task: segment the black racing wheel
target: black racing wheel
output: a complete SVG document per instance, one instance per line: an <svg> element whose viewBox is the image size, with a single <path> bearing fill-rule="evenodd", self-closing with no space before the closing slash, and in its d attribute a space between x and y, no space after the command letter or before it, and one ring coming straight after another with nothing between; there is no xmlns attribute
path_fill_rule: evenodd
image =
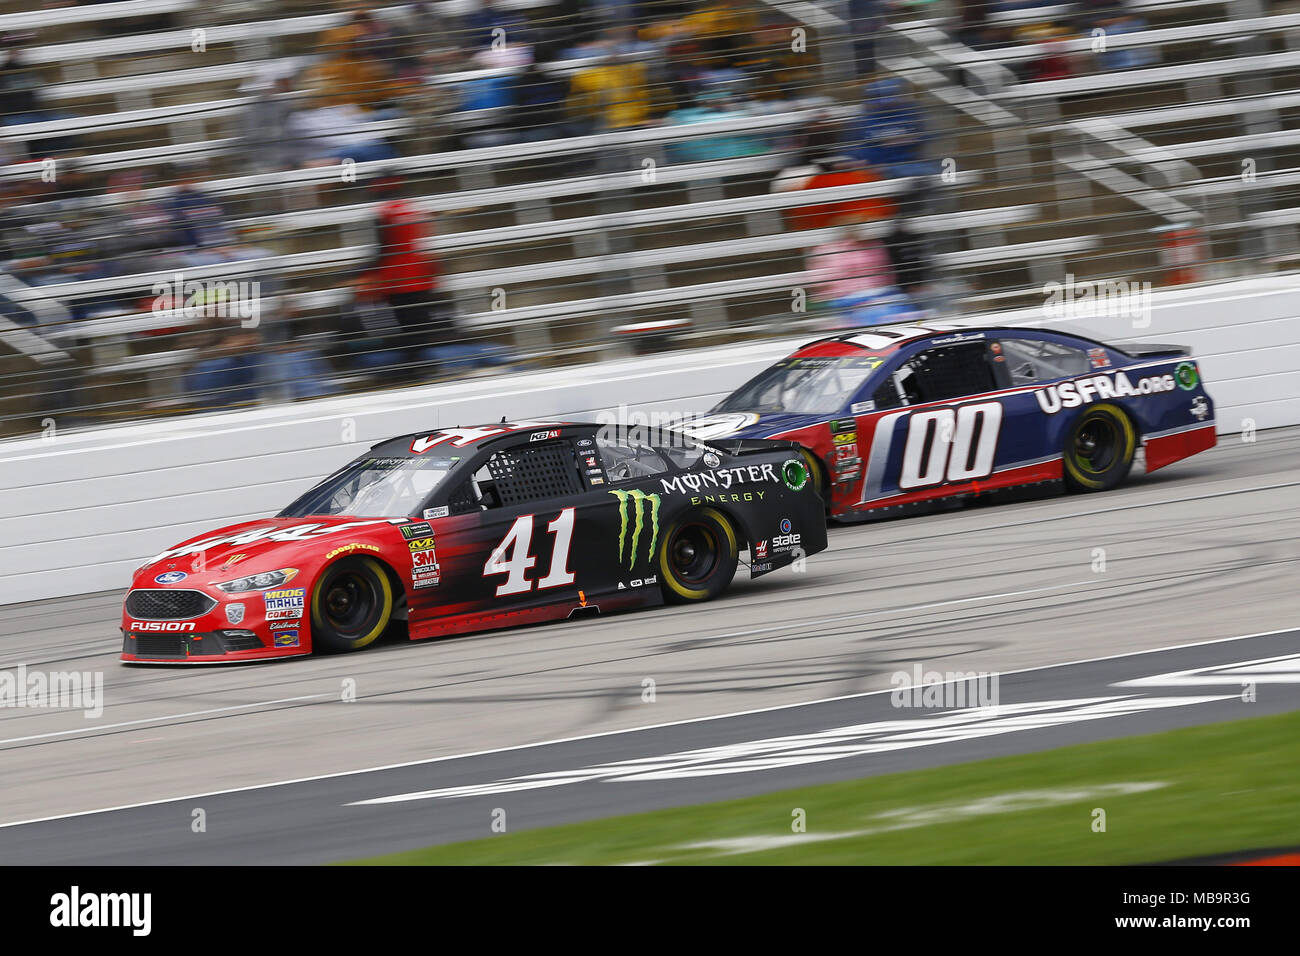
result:
<svg viewBox="0 0 1300 956"><path fill-rule="evenodd" d="M359 650L374 642L390 623L394 605L393 587L386 572L376 559L352 554L332 564L323 571L313 588L311 602L311 635L313 647L328 652L345 652Z"/></svg>
<svg viewBox="0 0 1300 956"><path fill-rule="evenodd" d="M680 603L705 601L720 595L733 579L738 563L738 548L736 535L731 523L725 515L713 508L699 508L687 514L668 529L659 550L658 561L661 588L669 602Z"/></svg>
<svg viewBox="0 0 1300 956"><path fill-rule="evenodd" d="M1064 476L1067 486L1076 491L1092 491L1109 490L1122 482L1130 471L1137 444L1137 431L1132 421L1121 408L1108 402L1089 406L1080 416L1068 433L1063 454Z"/></svg>

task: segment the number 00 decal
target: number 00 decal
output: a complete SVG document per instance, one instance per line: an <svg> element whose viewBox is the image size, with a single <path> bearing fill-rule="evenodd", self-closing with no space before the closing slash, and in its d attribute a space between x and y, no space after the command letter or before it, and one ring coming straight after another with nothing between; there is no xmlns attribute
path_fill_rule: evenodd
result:
<svg viewBox="0 0 1300 956"><path fill-rule="evenodd" d="M944 408L914 413L910 418L899 483L900 490L908 490L936 485L946 482L960 482L986 477L992 473L997 442L1003 410L1000 402L989 402L962 406L958 409Z"/></svg>

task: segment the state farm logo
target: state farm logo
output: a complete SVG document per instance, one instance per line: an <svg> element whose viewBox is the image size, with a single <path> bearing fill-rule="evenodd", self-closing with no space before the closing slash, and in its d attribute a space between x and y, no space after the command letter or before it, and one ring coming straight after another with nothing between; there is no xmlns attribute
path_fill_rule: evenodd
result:
<svg viewBox="0 0 1300 956"><path fill-rule="evenodd" d="M789 518L783 518L780 523L780 529L782 533L772 538L772 544L776 547L789 547L801 544L801 535L797 533L792 533L792 524Z"/></svg>
<svg viewBox="0 0 1300 956"><path fill-rule="evenodd" d="M173 632L194 630L197 625L193 622L172 622L154 621L144 622L132 621L129 628L134 631L162 631Z"/></svg>
<svg viewBox="0 0 1300 956"><path fill-rule="evenodd" d="M1034 394L1042 410L1048 414L1054 414L1065 408L1073 408L1099 400L1155 394L1171 391L1176 387L1174 376L1170 374L1140 378L1135 385L1124 372L1118 372L1113 375L1099 375L1061 383L1036 390Z"/></svg>

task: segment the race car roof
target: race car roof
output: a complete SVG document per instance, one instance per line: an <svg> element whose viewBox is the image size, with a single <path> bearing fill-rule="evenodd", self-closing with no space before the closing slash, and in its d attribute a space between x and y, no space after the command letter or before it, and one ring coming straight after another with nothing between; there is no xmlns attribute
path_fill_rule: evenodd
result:
<svg viewBox="0 0 1300 956"><path fill-rule="evenodd" d="M430 447L434 444L446 444L456 448L477 447L521 432L545 431L589 427L598 427L591 423L565 422L499 422L475 425L460 425L416 431L387 438L370 446L372 450L393 442L407 442L419 439L443 438L443 441L431 442Z"/></svg>
<svg viewBox="0 0 1300 956"><path fill-rule="evenodd" d="M815 340L801 346L795 354L803 353L807 350L817 350L808 354L845 355L862 350L875 352L888 351L917 339L946 332L978 332L987 331L987 327L969 327L948 323L934 323L926 326L910 325L885 325L849 331Z"/></svg>
<svg viewBox="0 0 1300 956"><path fill-rule="evenodd" d="M1028 330L1008 326L986 325L965 325L949 322L936 322L924 326L914 325L883 325L849 331L811 341L801 346L792 354L803 356L839 356L855 354L860 351L877 352L889 352L914 341L932 336L948 334L955 336L997 332L1047 332L1097 345L1105 344L1072 329L1057 328ZM1119 352L1123 349L1107 345Z"/></svg>

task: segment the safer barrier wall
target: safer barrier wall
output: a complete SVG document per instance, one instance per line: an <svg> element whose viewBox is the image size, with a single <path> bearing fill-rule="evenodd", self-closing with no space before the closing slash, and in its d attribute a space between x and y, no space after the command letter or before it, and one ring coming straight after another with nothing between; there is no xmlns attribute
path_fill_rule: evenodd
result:
<svg viewBox="0 0 1300 956"><path fill-rule="evenodd" d="M309 485L377 441L400 433L491 421L553 419L592 420L622 404L637 412L701 413L757 371L814 334L799 337L422 388L77 432L55 434L0 444L0 604L122 588L142 560L181 539L219 525L272 514ZM1072 316L1058 323L1037 310L973 317L966 324L1064 325L1111 342L1152 341L1187 345L1197 353L1224 432L1238 432L1249 419L1258 430L1300 423L1300 277L1283 276L1155 292L1149 315Z"/></svg>

